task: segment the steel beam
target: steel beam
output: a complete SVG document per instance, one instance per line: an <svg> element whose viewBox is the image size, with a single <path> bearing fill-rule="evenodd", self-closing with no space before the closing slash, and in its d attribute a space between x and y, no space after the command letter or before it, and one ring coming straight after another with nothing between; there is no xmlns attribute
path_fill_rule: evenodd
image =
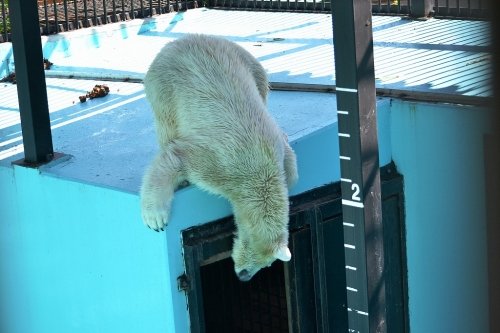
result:
<svg viewBox="0 0 500 333"><path fill-rule="evenodd" d="M54 157L53 148L45 79L43 64L43 56L41 44L37 0L9 1L9 8L11 21L12 39L17 87L25 156L24 163L31 165L39 165L49 161Z"/></svg>

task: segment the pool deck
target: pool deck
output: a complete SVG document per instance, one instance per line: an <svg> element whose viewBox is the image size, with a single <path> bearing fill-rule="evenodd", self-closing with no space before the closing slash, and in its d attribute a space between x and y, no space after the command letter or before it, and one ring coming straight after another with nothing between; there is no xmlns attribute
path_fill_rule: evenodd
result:
<svg viewBox="0 0 500 333"><path fill-rule="evenodd" d="M331 15L321 14L234 11L214 10L202 8L176 13L171 13L143 20L137 20L68 32L42 38L44 56L55 64L46 72L49 104L55 150L68 156L42 169L57 176L137 193L141 175L157 149L150 109L145 99L141 81L151 61L164 44L188 33L202 33L222 36L238 43L255 55L267 70L271 82L277 85L311 86L327 88L335 86L335 77ZM492 93L489 86L490 68L488 22L432 19L425 21L411 20L400 17L373 16L374 45L377 88L446 97L488 97ZM292 142L336 122L336 98L332 93L276 91L270 93L269 109L290 137ZM0 164L5 166L22 157L22 143L16 86L9 83L0 83ZM77 99L103 80L107 80L111 90L109 96L81 103ZM0 71L3 76L14 69L10 43L0 44Z"/></svg>

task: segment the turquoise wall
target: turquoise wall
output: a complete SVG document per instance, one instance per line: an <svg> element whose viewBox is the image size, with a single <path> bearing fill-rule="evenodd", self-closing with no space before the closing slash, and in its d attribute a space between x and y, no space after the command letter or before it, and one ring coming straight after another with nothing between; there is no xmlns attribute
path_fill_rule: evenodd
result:
<svg viewBox="0 0 500 333"><path fill-rule="evenodd" d="M231 208L227 201L191 186L177 191L172 208L171 220L166 233L154 233L141 223L138 195L57 177L52 173L55 166L65 163L67 157L36 170L0 163L0 308L0 332L16 333L63 332L187 332L189 327L185 294L177 290L177 279L184 271L180 231L189 227L231 215ZM339 178L338 164L337 125L333 124L291 143L299 156L299 169L303 176L293 193L297 193L329 183ZM384 146L390 149L388 141Z"/></svg>
<svg viewBox="0 0 500 333"><path fill-rule="evenodd" d="M107 332L186 332L189 326L184 294L177 290L177 278L183 271L180 230L230 214L230 207L225 200L190 187L178 191L174 200L172 218L166 233L153 233L140 223L139 200L136 193L128 193L56 177L50 173L50 165L37 170L0 164L0 331L8 333ZM487 295L485 218L482 139L489 128L487 111L477 108L452 105L415 103L383 99L378 102L382 165L393 158L405 179L410 324L412 332L443 332L466 333L487 331ZM333 124L291 143L298 154L301 181L291 193L297 193L338 179L337 125Z"/></svg>
<svg viewBox="0 0 500 333"><path fill-rule="evenodd" d="M140 224L138 199L136 195L114 191L52 177L33 169L0 167L0 332L10 333L63 332L167 332L172 325L169 321L169 285L166 247L164 234L152 233Z"/></svg>
<svg viewBox="0 0 500 333"><path fill-rule="evenodd" d="M400 172L404 175L405 189L410 316L411 331L416 333L447 332L459 333L488 332L488 311L485 194L483 139L485 133L489 131L489 113L482 108L439 104L416 103L393 101L391 108L391 129L393 158Z"/></svg>

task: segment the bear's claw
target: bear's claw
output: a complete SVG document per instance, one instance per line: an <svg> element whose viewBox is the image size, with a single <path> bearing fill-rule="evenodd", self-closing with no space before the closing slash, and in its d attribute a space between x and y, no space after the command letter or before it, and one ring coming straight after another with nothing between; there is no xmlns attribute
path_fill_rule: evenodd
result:
<svg viewBox="0 0 500 333"><path fill-rule="evenodd" d="M160 210L144 209L142 215L144 224L151 229L158 232L160 231L164 231L164 229L168 222L168 211L164 210Z"/></svg>

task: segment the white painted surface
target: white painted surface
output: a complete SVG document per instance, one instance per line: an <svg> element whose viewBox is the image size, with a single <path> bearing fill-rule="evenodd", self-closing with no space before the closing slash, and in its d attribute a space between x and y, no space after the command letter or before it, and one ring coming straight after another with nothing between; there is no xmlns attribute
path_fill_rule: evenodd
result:
<svg viewBox="0 0 500 333"><path fill-rule="evenodd" d="M335 74L333 52L332 18L330 14L209 10L203 7L185 12L171 13L143 20L139 19L69 32L42 38L44 56L54 63L53 69L47 72L47 76L76 75L85 77L130 78L141 79L153 58L164 44L187 33L202 33L222 36L239 43L259 59L268 72L271 81L324 84L335 84ZM387 16L373 16L374 51L377 87L476 96L487 96L491 94L489 83L491 71L488 49L490 38L488 22L435 19L424 21L412 21L403 17ZM0 77L4 77L14 67L10 43L1 43L0 48Z"/></svg>

